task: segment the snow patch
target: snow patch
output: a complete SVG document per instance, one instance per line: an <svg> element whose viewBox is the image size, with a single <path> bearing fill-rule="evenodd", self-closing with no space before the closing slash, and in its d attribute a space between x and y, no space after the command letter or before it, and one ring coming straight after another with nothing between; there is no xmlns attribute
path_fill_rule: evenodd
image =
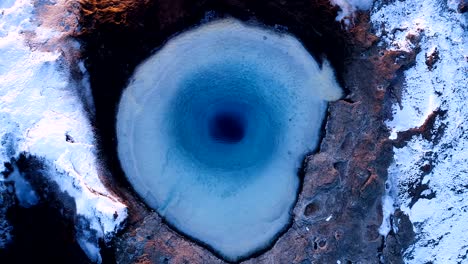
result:
<svg viewBox="0 0 468 264"><path fill-rule="evenodd" d="M0 2L0 8L3 8L1 9L5 8L5 9L9 8L14 5L15 1L16 0L2 0L4 1Z"/></svg>
<svg viewBox="0 0 468 264"><path fill-rule="evenodd" d="M330 0L331 4L339 6L342 10L338 12L338 16L336 17L336 21L340 21L344 20L346 24L350 22L347 18L353 15L352 14L358 10L368 10L372 7L373 1L374 0Z"/></svg>
<svg viewBox="0 0 468 264"><path fill-rule="evenodd" d="M409 50L415 48L408 40L407 36L417 34L421 36L420 46L421 52L417 55L415 65L404 73L405 85L401 106L395 105L393 109L393 119L386 122L391 131L394 140L398 132L421 126L434 110L447 111L445 117L437 117L432 133L442 139L429 141L420 136L414 136L405 147L395 150L394 162L389 169L389 179L390 189L395 185L394 191L388 191L383 199L385 219L380 230L382 234L387 234L390 228L388 220L393 206L398 207L409 216L416 234L416 242L405 251L404 256L405 263L464 263L468 256L468 197L468 110L465 105L468 98L468 76L466 16L457 13L443 2L434 0L410 0L402 2L397 1L384 5L378 10L372 10L371 19L379 36L390 49ZM439 59L430 70L426 63L426 54L431 54L437 47Z"/></svg>
<svg viewBox="0 0 468 264"><path fill-rule="evenodd" d="M47 176L58 184L62 191L66 192L76 200L77 214L87 219L90 223L90 228L97 237L107 240L116 232L127 215L125 206L104 187L99 177L96 147L92 128L76 91L77 85L71 81L70 70L65 63L63 50L79 46L63 37L66 33L34 24L33 13L35 12L32 1L24 0L2 2L0 9L0 104L0 172L5 170L4 163L16 158L22 152L45 158L51 165L51 171ZM21 181L21 177L14 172L13 177L18 188L17 193L19 201L32 205L35 197L29 192L26 184ZM96 240L90 243L88 237L79 237L80 244L92 260L100 262L99 248ZM53 47L51 39L60 44ZM48 44L47 48L43 48L38 43ZM33 40L28 32L34 32ZM58 1L57 5L63 4L64 1ZM72 141L66 139L72 137Z"/></svg>

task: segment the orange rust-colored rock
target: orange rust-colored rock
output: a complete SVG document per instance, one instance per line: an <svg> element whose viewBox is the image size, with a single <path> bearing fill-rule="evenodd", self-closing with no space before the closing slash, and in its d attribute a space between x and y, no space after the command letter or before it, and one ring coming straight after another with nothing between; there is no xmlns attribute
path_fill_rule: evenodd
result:
<svg viewBox="0 0 468 264"><path fill-rule="evenodd" d="M361 11L355 15L354 23L354 27L353 25L349 30L350 36L350 41L354 46L366 49L370 47L378 41L378 37L370 32L371 29L370 18L369 14Z"/></svg>

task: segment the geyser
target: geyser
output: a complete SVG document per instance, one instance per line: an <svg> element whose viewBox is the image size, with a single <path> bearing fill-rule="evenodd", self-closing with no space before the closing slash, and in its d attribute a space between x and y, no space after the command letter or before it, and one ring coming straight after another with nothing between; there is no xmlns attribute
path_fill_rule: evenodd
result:
<svg viewBox="0 0 468 264"><path fill-rule="evenodd" d="M297 172L305 155L317 146L320 128L326 111L327 101L338 99L342 93L326 60L321 67L294 37L258 27L247 25L231 18L206 24L176 36L139 66L122 95L117 116L118 155L127 178L144 201L181 232L205 244L229 260L234 261L267 247L290 221L290 213L297 195L299 180Z"/></svg>

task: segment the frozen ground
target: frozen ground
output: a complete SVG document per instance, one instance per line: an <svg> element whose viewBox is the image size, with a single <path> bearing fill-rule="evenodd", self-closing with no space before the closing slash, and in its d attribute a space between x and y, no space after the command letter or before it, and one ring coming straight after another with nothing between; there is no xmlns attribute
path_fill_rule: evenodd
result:
<svg viewBox="0 0 468 264"><path fill-rule="evenodd" d="M388 196L384 198L386 209L384 213L388 216L394 208L399 208L410 216L416 235L415 244L409 247L404 254L405 263L468 263L468 109L466 105L468 98L467 15L456 12L457 1L448 2L433 0L408 0L406 1L393 1L372 11L372 21L383 42L396 50L408 50L416 48L406 39L409 34L421 36L420 51L413 67L405 71L405 84L401 105L394 105L394 120L388 120L387 124L392 131L392 139L398 138L396 133L423 125L427 117L435 110L446 114L438 116L432 129L433 135L429 141L419 135L414 136L407 145L401 148L395 148L395 160L389 169ZM426 63L426 58L438 52L438 58L431 70ZM388 221L382 225L381 232L386 233L391 227Z"/></svg>
<svg viewBox="0 0 468 264"><path fill-rule="evenodd" d="M85 89L86 85L82 86L71 80L67 61L65 55L79 48L78 44L66 38L66 32L61 32L48 25L59 24L59 21L48 21L38 28L36 22L40 20L33 16L33 6L30 0L0 1L0 168L0 172L5 170L4 163L24 152L45 158L50 171L49 178L57 183L63 191L75 198L77 214L86 218L90 223L90 228L96 231L96 238L78 237L79 243L91 259L100 262L99 248L95 242L97 238L108 238L118 229L120 224L126 217L126 207L105 189L98 176L95 142L93 132L82 105L76 93L76 88ZM20 173L14 172L9 180L14 180L17 188L16 194L20 194L20 204L29 206L37 202L27 183L21 177ZM65 1L57 1L56 6L66 6ZM53 17L65 21L64 17ZM0 247L7 241L0 241ZM37 1L36 5L42 5L41 1ZM66 16L68 12L62 12L62 16ZM1 175L0 181L6 180ZM89 233L84 230L78 233ZM1 192L7 188L0 188ZM0 223L1 227L7 223Z"/></svg>

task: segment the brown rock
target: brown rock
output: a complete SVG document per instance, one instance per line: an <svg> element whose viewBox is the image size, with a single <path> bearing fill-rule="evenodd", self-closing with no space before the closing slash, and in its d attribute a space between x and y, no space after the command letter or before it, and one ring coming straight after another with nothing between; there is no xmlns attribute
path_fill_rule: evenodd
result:
<svg viewBox="0 0 468 264"><path fill-rule="evenodd" d="M425 62L428 67L429 70L432 70L435 64L438 62L439 58L439 52L437 48L435 48L433 52L430 54L426 54L426 62Z"/></svg>

